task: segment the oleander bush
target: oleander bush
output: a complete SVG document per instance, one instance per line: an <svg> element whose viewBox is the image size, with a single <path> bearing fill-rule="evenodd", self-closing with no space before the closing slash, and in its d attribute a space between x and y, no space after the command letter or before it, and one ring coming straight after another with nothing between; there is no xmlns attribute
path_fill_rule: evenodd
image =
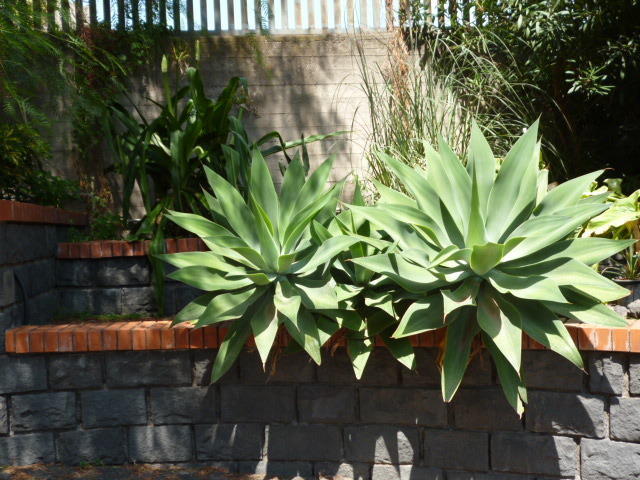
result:
<svg viewBox="0 0 640 480"><path fill-rule="evenodd" d="M477 125L473 127L465 163L441 140L438 151L425 145L427 171L412 168L383 153L378 153L408 194L378 184L378 204L366 206L357 186L354 200L336 213L341 186L326 187L331 164L329 159L307 178L298 157L285 170L281 191L277 193L265 161L258 149L253 149L247 199L236 188L212 170L206 171L213 194L204 192L214 221L192 214L170 212L169 219L201 237L212 251L165 255L161 258L179 268L169 277L208 291L177 314L176 322L193 321L199 326L225 322L229 330L214 362L213 381L224 375L252 333L264 364L280 328L288 331L294 342L320 364L320 346L343 336L357 376L361 375L378 335L396 358L410 369L415 365L411 336L442 328L444 336L439 359L443 400L450 401L457 391L473 352L482 344L492 355L505 396L520 415L527 401L521 362L522 332L583 368L582 358L563 323L564 319L607 326L626 326L626 322L604 303L624 297L628 292L590 267L630 245L630 241L578 236L586 223L610 207L605 195L583 195L602 171L584 175L548 191L547 172L539 169L539 146L536 123L515 143L502 162L496 159Z"/></svg>

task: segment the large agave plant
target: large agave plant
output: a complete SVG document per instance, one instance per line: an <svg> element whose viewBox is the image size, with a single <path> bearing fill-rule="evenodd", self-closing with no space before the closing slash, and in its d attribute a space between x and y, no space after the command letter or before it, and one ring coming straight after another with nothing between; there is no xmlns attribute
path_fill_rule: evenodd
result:
<svg viewBox="0 0 640 480"><path fill-rule="evenodd" d="M277 193L266 162L258 150L253 150L246 202L236 188L210 169L205 172L215 196L205 192L214 222L193 214L171 212L167 217L185 229L201 237L211 251L160 255L162 259L178 268L169 277L208 292L198 298L177 314L175 322L194 321L197 327L228 321L228 333L221 345L213 367L212 380L216 381L228 370L252 333L262 361L266 362L280 325L284 326L291 336L316 362L320 364L320 348L339 327L333 319L317 312L336 310L341 293L328 271L327 265L337 254L360 240L358 236L332 235L321 243L312 241L310 226L313 221L322 226L333 216L340 191L339 185L327 189L326 185L333 161L327 159L308 179L298 156L290 163L284 175L281 191Z"/></svg>
<svg viewBox="0 0 640 480"><path fill-rule="evenodd" d="M538 169L537 122L517 142L501 164L493 155L488 144L477 127L473 128L466 167L442 140L438 152L426 146L428 171L415 170L384 154L382 158L412 196L381 187L381 200L376 207L350 206L353 213L369 220L387 233L397 245L396 251L351 260L357 264L382 275L408 292L413 300L400 319L393 336L401 338L445 327L446 333L442 349L441 382L444 401L450 401L459 387L468 364L473 341L479 337L493 357L505 395L514 409L521 413L527 400L521 365L522 331L583 369L582 359L561 318L609 326L627 325L605 303L629 294L626 290L601 276L590 266L628 246L628 242L596 238L574 238L577 232L586 221L608 209L603 197L581 197L601 171L574 179L548 191L546 171Z"/></svg>

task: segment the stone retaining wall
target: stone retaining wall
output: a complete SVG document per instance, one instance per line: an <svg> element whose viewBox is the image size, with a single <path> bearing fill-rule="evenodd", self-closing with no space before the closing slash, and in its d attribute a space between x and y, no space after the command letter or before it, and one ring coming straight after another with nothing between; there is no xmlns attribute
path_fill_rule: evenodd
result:
<svg viewBox="0 0 640 480"><path fill-rule="evenodd" d="M0 464L101 462L108 465L133 462L210 463L240 473L266 472L287 478L299 474L305 478L342 474L349 478L384 480L405 479L474 480L544 480L555 478L591 480L640 478L640 354L585 353L590 375L586 375L548 351L524 351L526 380L529 386L529 408L521 421L502 398L490 361L483 356L475 359L453 404L442 403L434 349L418 349L418 375L403 368L383 348L377 348L361 382L355 381L344 349L339 349L318 367L301 354L280 355L274 375L263 374L257 353L245 351L234 368L218 385L207 385L214 350L31 355L5 355L0 358Z"/></svg>

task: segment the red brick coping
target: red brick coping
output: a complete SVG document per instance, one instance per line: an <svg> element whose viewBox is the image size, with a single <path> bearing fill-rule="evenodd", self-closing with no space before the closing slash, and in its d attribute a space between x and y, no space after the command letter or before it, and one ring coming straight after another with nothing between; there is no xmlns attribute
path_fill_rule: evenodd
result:
<svg viewBox="0 0 640 480"><path fill-rule="evenodd" d="M114 240L80 242L58 243L58 249L57 258L62 259L89 259L144 256L148 254L151 242L148 240L131 242ZM206 251L207 249L204 243L198 238L184 238L180 239L166 239L166 249L167 253L172 253L198 251Z"/></svg>
<svg viewBox="0 0 640 480"><path fill-rule="evenodd" d="M0 222L33 223L70 225L85 226L88 222L88 217L86 213L66 210L58 208L8 200L0 200Z"/></svg>
<svg viewBox="0 0 640 480"><path fill-rule="evenodd" d="M101 323L83 323L35 326L25 326L12 329L6 332L6 352L19 354L30 353L81 352L142 350L167 350L217 348L226 335L226 327L210 326L196 329L189 323L183 323L171 328L171 320L151 319L142 321ZM589 326L582 324L568 324L568 329L581 350L640 353L640 321L636 321L627 328L613 328ZM442 342L442 331L424 333L411 338L415 347L435 347ZM525 336L523 344L525 349L538 350L546 348ZM278 341L279 346L287 346L288 336L284 334L279 336ZM376 344L384 345L379 339ZM344 345L343 339L337 344Z"/></svg>

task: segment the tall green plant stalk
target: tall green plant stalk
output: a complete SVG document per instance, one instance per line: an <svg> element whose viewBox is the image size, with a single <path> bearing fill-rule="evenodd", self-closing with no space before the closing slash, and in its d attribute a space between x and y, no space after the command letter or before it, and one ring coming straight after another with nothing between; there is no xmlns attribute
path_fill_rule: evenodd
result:
<svg viewBox="0 0 640 480"><path fill-rule="evenodd" d="M368 136L368 159L370 167L370 178L392 187L399 188L398 182L375 153L381 151L392 155L407 165L425 167L425 142L435 144L442 135L457 154L464 157L471 130L472 117L478 122L497 156L503 157L512 142L535 117L521 92L532 87L517 82L504 74L497 61L490 56L477 54L478 49L489 53L489 45L500 40L486 36L481 38L484 44L472 49L451 41L437 29L420 20L418 10L409 9L409 14L415 20L406 23L415 26L394 31L392 41L388 42L386 65L381 65L369 59L360 41L356 41L356 52L362 87L367 98L370 112L371 126Z"/></svg>

